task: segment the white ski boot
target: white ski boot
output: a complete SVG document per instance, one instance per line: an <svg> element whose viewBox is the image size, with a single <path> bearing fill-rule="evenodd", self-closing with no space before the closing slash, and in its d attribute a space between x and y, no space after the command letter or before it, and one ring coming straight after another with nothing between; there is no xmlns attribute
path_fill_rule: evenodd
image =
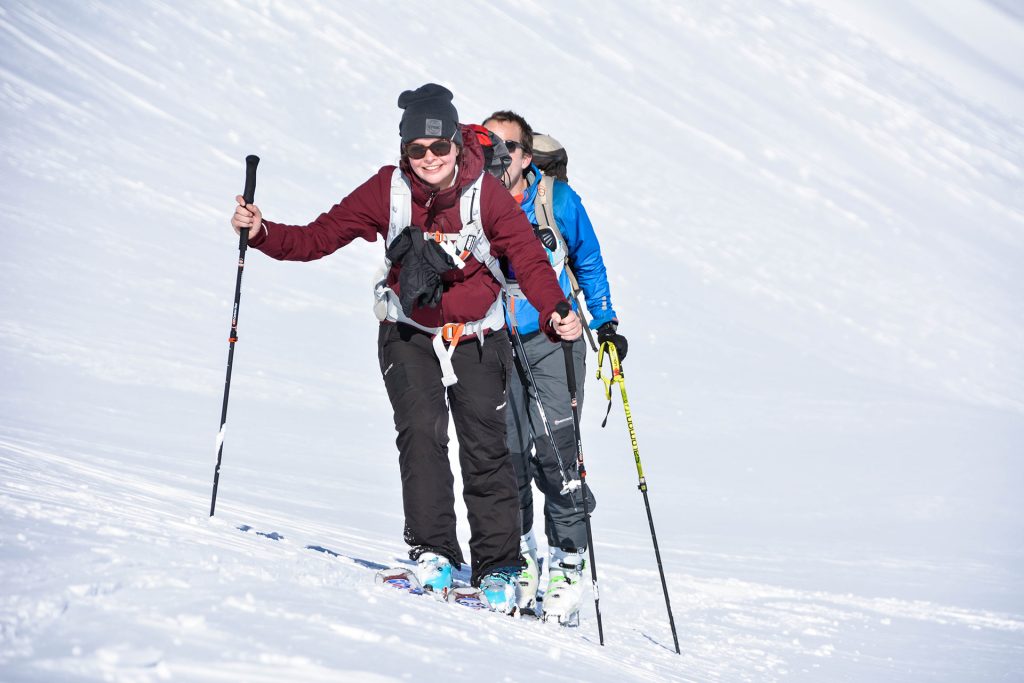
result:
<svg viewBox="0 0 1024 683"><path fill-rule="evenodd" d="M557 548L551 548L548 568L549 576L548 586L543 598L543 621L553 620L562 625L579 625L579 611L584 593L583 571L586 564L583 551L568 552Z"/></svg>
<svg viewBox="0 0 1024 683"><path fill-rule="evenodd" d="M519 614L524 615L537 616L537 592L539 585L540 568L538 565L536 540L532 530L521 537L520 552L526 562L526 567L520 572L517 582L517 588L516 601Z"/></svg>
<svg viewBox="0 0 1024 683"><path fill-rule="evenodd" d="M423 552L417 560L416 574L424 591L432 593L434 597L440 600L445 600L452 586L453 578L452 565L448 559L432 552Z"/></svg>

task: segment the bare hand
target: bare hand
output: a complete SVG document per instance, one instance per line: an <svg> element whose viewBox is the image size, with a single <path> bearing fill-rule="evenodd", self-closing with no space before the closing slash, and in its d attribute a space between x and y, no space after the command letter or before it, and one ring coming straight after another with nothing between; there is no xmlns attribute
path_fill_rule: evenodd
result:
<svg viewBox="0 0 1024 683"><path fill-rule="evenodd" d="M570 311L566 317L562 318L557 312L553 312L550 319L554 330L563 341L573 341L582 335L582 325L580 319L574 312Z"/></svg>
<svg viewBox="0 0 1024 683"><path fill-rule="evenodd" d="M231 224L238 235L243 228L250 228L249 240L252 240L259 232L262 227L262 214L259 208L253 204L246 204L242 195L236 196L237 205L231 220Z"/></svg>

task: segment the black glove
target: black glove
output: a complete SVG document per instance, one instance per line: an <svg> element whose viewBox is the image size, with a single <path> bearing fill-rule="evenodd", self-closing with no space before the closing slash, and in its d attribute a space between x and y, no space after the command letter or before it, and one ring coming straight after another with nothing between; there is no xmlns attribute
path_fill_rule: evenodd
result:
<svg viewBox="0 0 1024 683"><path fill-rule="evenodd" d="M626 356L628 348L628 344L625 337L617 333L617 322L613 321L609 321L601 325L598 329L598 343L603 344L610 341L614 346L620 362L624 360Z"/></svg>
<svg viewBox="0 0 1024 683"><path fill-rule="evenodd" d="M443 284L439 275L455 267L453 259L433 240L425 240L423 232L419 228L407 227L394 240L385 255L393 263L401 263L399 275L399 296L402 308L406 316L411 316L416 305L424 305L435 307L440 303L443 291Z"/></svg>

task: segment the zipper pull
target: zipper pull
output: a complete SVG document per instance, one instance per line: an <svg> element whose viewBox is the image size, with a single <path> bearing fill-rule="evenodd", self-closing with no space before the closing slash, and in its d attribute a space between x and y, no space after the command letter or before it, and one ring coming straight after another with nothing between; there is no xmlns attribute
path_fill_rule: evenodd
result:
<svg viewBox="0 0 1024 683"><path fill-rule="evenodd" d="M438 193L436 190L432 191L430 195L426 201L425 206L427 209L431 208L433 202Z"/></svg>

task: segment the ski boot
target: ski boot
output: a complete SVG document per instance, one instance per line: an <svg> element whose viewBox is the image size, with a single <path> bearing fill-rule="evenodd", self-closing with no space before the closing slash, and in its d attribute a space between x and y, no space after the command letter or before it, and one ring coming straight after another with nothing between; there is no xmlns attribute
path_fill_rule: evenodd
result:
<svg viewBox="0 0 1024 683"><path fill-rule="evenodd" d="M579 611L582 601L584 588L583 571L586 564L583 550L569 551L551 547L548 570L549 582L543 600L543 621L557 621L561 626L579 625Z"/></svg>
<svg viewBox="0 0 1024 683"><path fill-rule="evenodd" d="M538 566L536 541L532 530L521 537L520 552L526 563L526 567L518 574L516 599L518 614L537 617L537 592L539 585L540 566Z"/></svg>
<svg viewBox="0 0 1024 683"><path fill-rule="evenodd" d="M479 583L480 592L491 610L510 615L514 614L517 606L516 599L517 576L518 568L510 567L496 569L482 578Z"/></svg>
<svg viewBox="0 0 1024 683"><path fill-rule="evenodd" d="M453 572L451 563L448 559L432 552L424 552L417 559L417 567L416 574L424 592L429 592L437 599L445 601L453 583Z"/></svg>

